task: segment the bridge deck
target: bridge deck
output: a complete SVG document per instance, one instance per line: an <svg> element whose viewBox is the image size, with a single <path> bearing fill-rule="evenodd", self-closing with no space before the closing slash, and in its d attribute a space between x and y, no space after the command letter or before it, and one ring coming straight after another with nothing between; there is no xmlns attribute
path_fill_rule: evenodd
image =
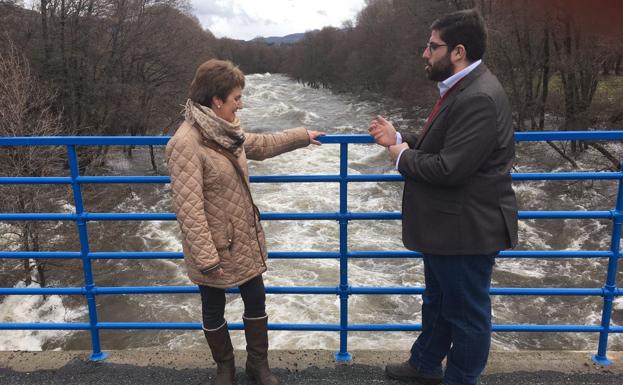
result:
<svg viewBox="0 0 623 385"><path fill-rule="evenodd" d="M0 384L22 385L31 384L67 385L88 384L168 385L209 384L214 376L215 370L207 351L160 351L152 350L111 351L107 360L95 363L88 361L89 352L0 352ZM607 367L596 365L591 361L589 352L562 351L493 351L481 385L522 385L526 384L569 385L623 385L623 352L608 352L613 364ZM353 351L353 362L346 364L335 363L332 352L320 350L271 351L271 364L276 370L284 385L338 384L342 385L401 384L384 377L382 368L388 362L397 362L406 358L409 352L367 351ZM237 381L238 385L255 384L246 378L242 368L246 352L237 350Z"/></svg>

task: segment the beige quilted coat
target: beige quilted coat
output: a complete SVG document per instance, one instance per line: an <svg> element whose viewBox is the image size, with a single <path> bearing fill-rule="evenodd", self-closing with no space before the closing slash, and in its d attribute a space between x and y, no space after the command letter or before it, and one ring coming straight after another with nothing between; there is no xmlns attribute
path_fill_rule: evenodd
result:
<svg viewBox="0 0 623 385"><path fill-rule="evenodd" d="M264 233L247 191L232 164L225 156L203 145L199 131L185 122L178 129L167 145L166 150L175 210L181 231L184 257L188 275L193 283L219 288L235 287L265 272L267 254ZM310 141L305 128L294 128L281 133L269 134L245 133L244 149L238 159L248 184L248 172L247 159L261 160L308 145ZM217 265L223 269L224 275L220 278L211 270Z"/></svg>

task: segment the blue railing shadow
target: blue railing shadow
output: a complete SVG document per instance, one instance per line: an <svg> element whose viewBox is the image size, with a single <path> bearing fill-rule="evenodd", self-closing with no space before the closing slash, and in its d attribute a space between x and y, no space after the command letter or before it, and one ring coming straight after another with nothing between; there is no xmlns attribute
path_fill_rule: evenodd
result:
<svg viewBox="0 0 623 385"><path fill-rule="evenodd" d="M53 184L70 185L73 190L75 213L34 213L0 214L0 221L74 221L77 225L81 248L79 252L0 252L0 259L82 259L84 274L84 286L55 288L0 288L0 295L81 295L87 299L89 322L79 323L0 323L0 330L90 330L92 346L91 360L102 360L108 356L101 350L99 329L201 329L201 323L98 322L96 296L101 295L134 294L198 293L198 289L193 286L97 287L94 280L91 261L101 259L178 259L184 257L178 252L90 252L87 228L88 221L175 220L174 213L90 213L85 210L81 186L87 184L169 183L169 176L80 176L76 151L76 146L165 145L170 137L0 137L0 146L66 146L71 174L66 177L0 177L0 185L31 184ZM340 171L337 175L251 176L251 182L260 183L334 182L340 184L340 199L338 212L290 213L261 213L262 220L321 220L338 221L340 226L340 246L337 252L269 252L269 259L340 259L340 281L337 287L266 287L268 294L313 294L336 295L340 297L340 324L270 324L270 330L331 331L340 332L340 349L335 358L340 361L352 359L347 348L349 331L421 331L421 324L348 324L348 300L351 295L423 294L424 288L386 287L351 287L348 283L348 261L352 259L375 258L419 258L421 253L405 251L349 251L347 245L348 225L351 220L399 220L399 212L349 212L347 208L348 183L360 182L403 181L401 175L348 175L348 145L373 143L369 135L332 135L321 138L322 143L340 144ZM609 364L607 353L608 335L623 332L623 327L610 325L614 298L623 295L623 290L616 286L617 262L621 255L620 247L621 229L623 222L623 172L606 172L513 173L513 180L619 180L616 208L608 211L520 211L519 219L608 219L613 222L610 251L562 251L516 250L501 252L500 258L596 258L609 259L605 284L600 288L491 288L491 295L563 296L593 296L604 298L600 325L571 325L495 324L492 329L497 332L578 332L599 333L599 346L593 360L601 364ZM591 131L587 132L532 132L515 134L516 141L601 140L623 140L623 131ZM231 329L242 329L242 324L230 324ZM233 288L227 292L239 292Z"/></svg>

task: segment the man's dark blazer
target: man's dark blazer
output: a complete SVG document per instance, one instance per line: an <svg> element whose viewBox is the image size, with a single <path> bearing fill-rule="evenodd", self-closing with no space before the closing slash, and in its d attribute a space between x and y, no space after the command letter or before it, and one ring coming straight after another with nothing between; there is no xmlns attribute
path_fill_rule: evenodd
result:
<svg viewBox="0 0 623 385"><path fill-rule="evenodd" d="M514 136L510 107L507 95L497 79L484 64L480 64L459 83L443 102L437 115L421 138L410 132L400 132L403 139L411 148L402 152L397 169L405 178L402 213L403 230L403 243L409 249L433 255L490 255L515 246L517 242L517 203L511 184L510 172L515 155Z"/></svg>

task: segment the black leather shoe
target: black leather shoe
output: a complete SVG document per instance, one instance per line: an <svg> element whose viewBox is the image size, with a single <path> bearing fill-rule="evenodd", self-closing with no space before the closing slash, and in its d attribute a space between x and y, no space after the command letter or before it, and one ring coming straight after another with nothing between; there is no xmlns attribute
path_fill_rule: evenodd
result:
<svg viewBox="0 0 623 385"><path fill-rule="evenodd" d="M420 385L438 385L442 383L443 377L438 375L424 373L414 368L407 361L400 364L387 365L385 369L385 373L388 378L403 381L411 381Z"/></svg>

